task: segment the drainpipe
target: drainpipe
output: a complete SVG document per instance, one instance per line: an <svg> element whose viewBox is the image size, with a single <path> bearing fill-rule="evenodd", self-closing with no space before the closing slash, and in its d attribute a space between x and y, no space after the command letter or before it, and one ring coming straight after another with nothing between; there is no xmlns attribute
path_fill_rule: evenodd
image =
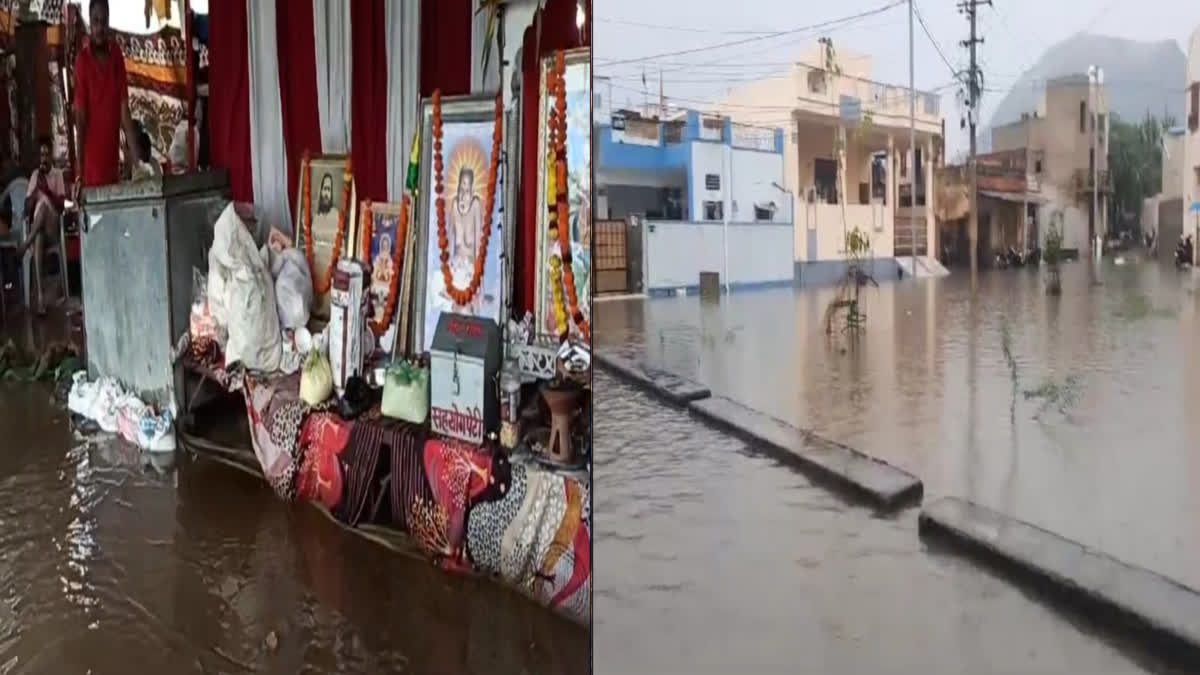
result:
<svg viewBox="0 0 1200 675"><path fill-rule="evenodd" d="M732 150L729 145L722 145L722 172L725 184L725 202L722 209L723 221L722 236L723 242L723 269L722 274L724 281L726 295L730 294L730 287L728 259L728 230L730 214L732 207L732 159L731 154Z"/></svg>

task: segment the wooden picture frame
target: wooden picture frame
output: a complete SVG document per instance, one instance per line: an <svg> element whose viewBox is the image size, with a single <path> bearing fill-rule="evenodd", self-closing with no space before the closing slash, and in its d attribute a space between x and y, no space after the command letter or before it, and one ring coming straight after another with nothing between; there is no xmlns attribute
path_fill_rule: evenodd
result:
<svg viewBox="0 0 1200 675"><path fill-rule="evenodd" d="M565 52L567 99L567 144L569 220L571 230L572 266L580 308L586 319L591 323L591 191L592 169L591 116L591 50L586 47ZM558 252L558 244L548 241L549 220L547 208L546 182L548 142L548 113L555 104L554 98L548 96L546 84L547 76L554 67L555 55L542 58L539 67L539 106L537 112L538 146L536 244L537 258L529 264L535 265L535 292L534 313L536 333L540 335L556 335L549 275L549 259ZM570 336L582 339L582 333L572 319L569 307L566 313Z"/></svg>
<svg viewBox="0 0 1200 675"><path fill-rule="evenodd" d="M332 255L333 241L336 235L338 211L342 208L343 184L348 157L344 155L321 155L310 158L312 183L311 196L317 203L312 222L314 269L310 270L314 277L314 286L318 281L318 276L323 278ZM353 257L358 237L357 202L356 189L352 181L349 203L344 206L350 210L346 215L346 231L341 250L344 259ZM305 252L304 216L307 209L314 205L304 203L304 187L306 168L302 165L296 201L297 207L294 226L294 240L298 248ZM319 319L328 319L330 307L329 293L319 294L314 293L312 314ZM321 212L321 191L327 180L332 184L332 217L329 211Z"/></svg>
<svg viewBox="0 0 1200 675"><path fill-rule="evenodd" d="M404 335L408 325L406 294L411 290L411 275L414 228L410 225L406 231L404 241L397 241L399 221L403 207L403 203L372 202L370 208L372 240L367 251L362 250L368 212L361 203L358 208L359 224L357 229L359 236L355 238L353 257L361 263L368 272L364 280L364 293L372 296L374 312L368 319L377 321L386 301L391 282L391 275L400 274L401 278L397 287L397 297L389 331L379 337L381 351L392 352L396 344L398 335ZM393 255L395 246L404 247L399 269L394 269Z"/></svg>
<svg viewBox="0 0 1200 675"><path fill-rule="evenodd" d="M413 269L416 275L412 285L412 325L408 333L409 352L414 355L428 352L437 321L443 311L453 311L452 303L445 295L438 247L433 168L432 99L426 99L422 104L421 125L421 155L418 192L412 223L417 234ZM442 98L441 113L443 124L444 194L448 231L456 201L457 177L465 166L474 169L473 192L483 203L487 185L495 111L495 99L492 95L446 97ZM487 259L474 313L500 322L505 301L502 264L505 256L506 231L504 191L507 187L501 162Z"/></svg>

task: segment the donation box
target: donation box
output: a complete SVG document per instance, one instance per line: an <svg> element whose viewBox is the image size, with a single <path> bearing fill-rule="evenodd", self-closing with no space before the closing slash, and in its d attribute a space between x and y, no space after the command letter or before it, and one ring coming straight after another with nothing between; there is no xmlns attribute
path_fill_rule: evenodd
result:
<svg viewBox="0 0 1200 675"><path fill-rule="evenodd" d="M431 430L436 433L478 444L482 443L487 432L499 425L499 399L496 380L501 364L501 343L498 325L490 319L443 312L440 316L430 349L430 408Z"/></svg>
<svg viewBox="0 0 1200 675"><path fill-rule="evenodd" d="M207 273L207 256L213 240L214 223L229 201L229 179L223 170L203 173L158 177L85 190L81 256L83 303L88 373L91 377L112 376L148 403L164 411L177 403L177 392L182 395L182 370L172 364L173 347L188 328L192 302L193 268Z"/></svg>

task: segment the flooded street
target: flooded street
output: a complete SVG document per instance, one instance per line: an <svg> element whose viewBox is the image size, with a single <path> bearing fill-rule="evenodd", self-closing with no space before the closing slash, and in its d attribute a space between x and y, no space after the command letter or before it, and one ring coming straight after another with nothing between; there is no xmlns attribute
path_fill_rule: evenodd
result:
<svg viewBox="0 0 1200 675"><path fill-rule="evenodd" d="M598 304L596 343L695 378L719 393L887 460L922 477L927 501L945 495L963 496L1200 588L1200 553L1194 524L1200 463L1186 442L1198 423L1184 412L1200 403L1200 366L1183 346L1200 333L1193 302L1175 270L1147 264L1104 268L1104 287L1090 287L1081 264L1064 268L1062 298L1046 298L1035 269L984 274L974 306L965 276L900 284L866 292L867 331L857 339L825 337L821 317L833 291L785 290L741 293L714 305L692 298ZM882 519L693 420L602 374L597 379L597 547L604 559L596 593L596 672L628 672L635 667L729 673L737 665L756 664L761 672L1171 672L1128 645L1113 644L1111 631L1097 632L957 555L930 548L916 536L916 509Z"/></svg>
<svg viewBox="0 0 1200 675"><path fill-rule="evenodd" d="M135 449L116 441L92 448L72 440L65 413L51 404L47 386L1 383L0 392L0 572L0 673L146 673L582 673L591 661L588 633L490 580L452 577L426 562L397 555L340 528L308 505L285 506L258 478L180 452L174 465L149 466Z"/></svg>

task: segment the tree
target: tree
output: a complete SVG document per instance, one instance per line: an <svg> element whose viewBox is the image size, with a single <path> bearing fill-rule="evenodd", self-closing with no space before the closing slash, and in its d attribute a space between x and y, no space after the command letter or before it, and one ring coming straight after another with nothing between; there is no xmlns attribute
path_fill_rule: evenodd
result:
<svg viewBox="0 0 1200 675"><path fill-rule="evenodd" d="M1169 119L1160 119L1148 114L1140 123L1129 123L1114 115L1111 122L1109 145L1109 165L1113 189L1110 211L1110 221L1115 229L1124 229L1125 214L1134 214L1134 218L1140 217L1143 200L1161 192L1162 142L1163 132L1174 123Z"/></svg>

